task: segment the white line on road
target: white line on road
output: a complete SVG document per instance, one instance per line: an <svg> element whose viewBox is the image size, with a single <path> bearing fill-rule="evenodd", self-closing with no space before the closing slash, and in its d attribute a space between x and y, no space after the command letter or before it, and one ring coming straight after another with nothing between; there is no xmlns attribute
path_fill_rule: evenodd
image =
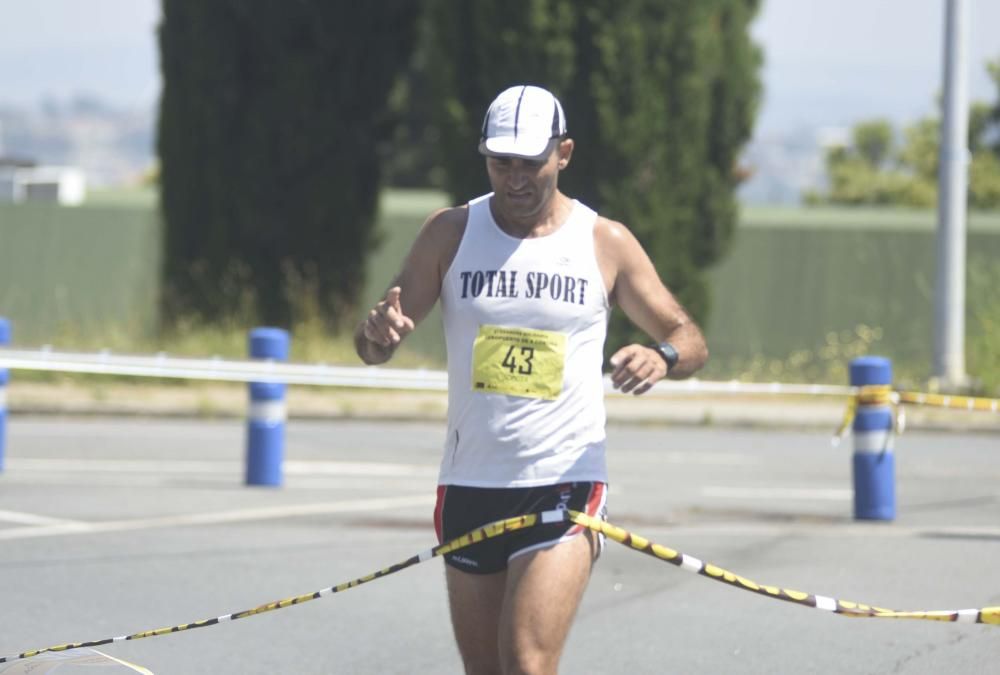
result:
<svg viewBox="0 0 1000 675"><path fill-rule="evenodd" d="M433 495L413 495L401 497L378 499L368 499L241 509L204 513L195 513L115 521L93 522L68 521L56 524L0 530L0 540L9 540L78 534L87 534L172 527L209 525L341 513L364 512L432 505L436 499Z"/></svg>
<svg viewBox="0 0 1000 675"><path fill-rule="evenodd" d="M241 469L231 474L185 474L181 475L161 474L88 474L84 483L79 476L69 473L43 473L23 474L3 477L3 485L42 486L60 486L91 489L98 488L144 488L165 487L185 489L189 488L212 487L226 489L236 489L245 487L245 477ZM432 488L437 484L426 478L394 476L322 476L286 476L281 488L289 490L326 490L369 491L373 490L397 492Z"/></svg>
<svg viewBox="0 0 1000 675"><path fill-rule="evenodd" d="M703 496L715 498L744 499L789 500L817 500L844 501L852 499L853 491L849 489L831 488L760 487L705 486L700 490Z"/></svg>
<svg viewBox="0 0 1000 675"><path fill-rule="evenodd" d="M5 510L0 510L0 521L24 525L60 525L78 522L65 519L57 518L35 514Z"/></svg>
<svg viewBox="0 0 1000 675"><path fill-rule="evenodd" d="M47 458L11 458L7 461L9 473L26 472L68 472L79 473L83 472L106 473L226 473L239 472L242 463L235 461L165 460L92 459Z"/></svg>
<svg viewBox="0 0 1000 675"><path fill-rule="evenodd" d="M113 473L190 474L224 474L242 475L244 462L223 460L163 460L43 458L9 458L6 463L10 472L25 471L53 472L57 471ZM438 474L437 466L396 463L307 460L290 460L283 463L284 473L292 475L376 476L381 477L400 476L404 477L425 476L432 477Z"/></svg>
<svg viewBox="0 0 1000 675"><path fill-rule="evenodd" d="M725 466L735 466L758 465L763 462L760 458L747 454L715 452L673 452L638 450L628 451L629 459L645 459L649 461L666 464Z"/></svg>

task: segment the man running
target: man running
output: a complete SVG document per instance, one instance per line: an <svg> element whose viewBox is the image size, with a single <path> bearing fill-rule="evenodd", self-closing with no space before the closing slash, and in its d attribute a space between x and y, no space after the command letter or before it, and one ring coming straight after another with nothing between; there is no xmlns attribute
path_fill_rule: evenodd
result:
<svg viewBox="0 0 1000 675"><path fill-rule="evenodd" d="M500 93L486 113L479 150L484 156L492 192L459 207L437 210L426 221L385 296L354 333L357 352L366 364L384 363L440 298L448 358L449 388L448 426L434 518L441 542L487 523L526 513L566 508L604 517L607 490L602 365L608 317L614 302L652 342L622 346L610 359L613 385L624 393L643 394L661 378L686 378L704 365L708 353L702 333L660 279L646 252L625 225L603 217L558 190L558 174L569 165L574 148L561 104L550 92L535 86L514 86ZM555 673L574 616L603 542L591 531L567 522L542 525L488 540L445 556L449 603L455 636L467 673Z"/></svg>

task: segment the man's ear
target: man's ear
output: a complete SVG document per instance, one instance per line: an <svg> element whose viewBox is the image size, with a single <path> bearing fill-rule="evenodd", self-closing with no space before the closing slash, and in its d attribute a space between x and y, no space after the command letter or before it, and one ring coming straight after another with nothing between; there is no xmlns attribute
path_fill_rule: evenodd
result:
<svg viewBox="0 0 1000 675"><path fill-rule="evenodd" d="M570 162L574 147L574 141L570 138L566 138L561 141L557 147L557 152L559 157L558 164L558 168L561 170L566 168Z"/></svg>

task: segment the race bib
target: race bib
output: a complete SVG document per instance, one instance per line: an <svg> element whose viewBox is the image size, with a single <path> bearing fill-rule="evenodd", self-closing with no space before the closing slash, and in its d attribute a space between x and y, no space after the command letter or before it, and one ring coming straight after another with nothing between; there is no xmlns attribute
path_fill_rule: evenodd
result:
<svg viewBox="0 0 1000 675"><path fill-rule="evenodd" d="M530 329L482 325L473 346L472 391L477 392L506 394L515 396L555 400L562 390L566 345L566 335L561 333Z"/></svg>

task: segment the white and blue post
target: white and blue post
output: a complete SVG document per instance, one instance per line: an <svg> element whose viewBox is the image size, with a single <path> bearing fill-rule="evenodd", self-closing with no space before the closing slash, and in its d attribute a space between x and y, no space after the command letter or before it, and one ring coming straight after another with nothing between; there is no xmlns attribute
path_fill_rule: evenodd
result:
<svg viewBox="0 0 1000 675"><path fill-rule="evenodd" d="M0 368L0 472L4 471L5 457L6 424L7 418L6 387L9 380L9 371L5 368ZM0 316L0 346L9 344L11 339L11 328L9 320Z"/></svg>
<svg viewBox="0 0 1000 675"><path fill-rule="evenodd" d="M287 384L270 382L250 382L249 387L250 403L248 421L246 468L246 485L281 486L283 479L283 464L286 411L285 396ZM260 327L249 331L249 357L281 361L288 359L290 339L288 332L280 328Z"/></svg>
<svg viewBox="0 0 1000 675"><path fill-rule="evenodd" d="M895 516L895 465L893 449L894 428L892 407L886 402L866 403L859 400L853 424L854 452L853 459L854 517L858 520L893 520ZM850 385L857 387L876 385L892 385L892 368L890 359L877 356L864 356L852 360L849 365Z"/></svg>

